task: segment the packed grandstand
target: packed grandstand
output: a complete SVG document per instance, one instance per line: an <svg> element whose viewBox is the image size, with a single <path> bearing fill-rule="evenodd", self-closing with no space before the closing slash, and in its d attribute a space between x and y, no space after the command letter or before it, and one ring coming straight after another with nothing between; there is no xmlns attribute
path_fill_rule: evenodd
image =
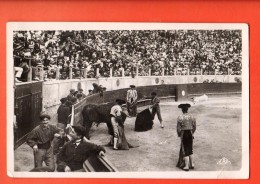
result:
<svg viewBox="0 0 260 184"><path fill-rule="evenodd" d="M80 31L14 31L13 38L13 48L14 64L15 68L23 68L23 76L18 80L26 81L26 76L31 66L33 73L33 79L38 80L38 71L42 68L45 72L45 80L50 79L70 79L70 70L72 73L72 78L80 78L84 76L88 78L114 76L112 77L129 76L135 77L135 75L144 76L153 75L157 76L164 75L211 75L225 75L229 74L234 75L241 75L242 62L242 43L241 30L96 30ZM58 69L60 76L55 75Z"/></svg>

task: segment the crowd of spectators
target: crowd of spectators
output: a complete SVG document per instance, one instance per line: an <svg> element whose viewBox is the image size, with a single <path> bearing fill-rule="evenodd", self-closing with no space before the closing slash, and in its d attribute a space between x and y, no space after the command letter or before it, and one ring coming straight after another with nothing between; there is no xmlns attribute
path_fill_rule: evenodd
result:
<svg viewBox="0 0 260 184"><path fill-rule="evenodd" d="M15 31L13 35L13 43L14 67L23 69L23 75L27 75L30 65L33 67L33 79L38 80L38 72L42 67L46 74L45 79L52 79L57 78L56 73L58 67L59 73L58 79L68 79L70 70L72 70L72 78L79 78L85 76L88 78L101 77L109 77L111 68L113 77L121 76L124 70L124 76L135 76L137 71L139 76L158 75L185 75L189 74L194 75L202 74L207 75L211 74L224 75L228 74L241 75L242 47L242 43L241 30L100 30L96 31L92 30L85 31L57 31ZM97 67L99 72L97 74Z"/></svg>

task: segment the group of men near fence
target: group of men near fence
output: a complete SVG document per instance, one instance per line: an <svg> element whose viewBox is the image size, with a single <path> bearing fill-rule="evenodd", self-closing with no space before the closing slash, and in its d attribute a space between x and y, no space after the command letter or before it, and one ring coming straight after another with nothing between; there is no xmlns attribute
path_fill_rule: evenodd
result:
<svg viewBox="0 0 260 184"><path fill-rule="evenodd" d="M85 140L84 137L86 133L86 129L81 126L72 126L70 131L68 132L66 128L68 124L68 119L70 112L70 106L71 106L75 92L71 90L69 95L65 98L61 98L61 104L58 110L58 121L57 125L48 124L51 118L48 114L44 113L40 115L41 124L34 128L27 138L27 142L30 147L32 147L34 155L34 163L35 167L30 171L39 172L51 172L55 171L55 154L56 156L56 162L57 166L56 171L61 172L68 172L72 171L75 172L83 171L83 164L87 158L93 155L97 155L104 156L106 151L103 146L97 145ZM183 115L180 115L177 120L177 133L181 140L181 145L177 167L179 167L186 171L190 169L194 169L193 148L193 135L196 129L196 119L187 111L191 104L182 104L177 107L182 109ZM114 150L123 149L128 149L132 147L127 141L124 132L124 128L122 118L122 112L123 114L122 106L125 102L124 100L116 99L115 104L111 109L110 113L111 121L113 128L113 135L112 144ZM137 116L137 104L138 94L134 85L131 85L129 90L127 92L126 99L128 115L130 117ZM151 105L149 107L153 120L156 114L160 122L160 127L164 128L160 107L160 100L155 92L151 92ZM60 144L61 140L65 140L67 135L70 137L70 141ZM121 146L118 147L120 139ZM44 161L46 166L42 166Z"/></svg>

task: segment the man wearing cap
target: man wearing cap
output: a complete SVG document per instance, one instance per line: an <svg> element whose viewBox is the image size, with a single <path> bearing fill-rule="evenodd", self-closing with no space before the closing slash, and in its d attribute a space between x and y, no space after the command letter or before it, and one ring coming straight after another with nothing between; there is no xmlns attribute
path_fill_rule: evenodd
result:
<svg viewBox="0 0 260 184"><path fill-rule="evenodd" d="M29 134L27 138L27 144L33 149L34 155L35 168L42 168L43 161L49 169L48 171L52 171L52 173L55 169L52 141L53 141L54 137L58 137L60 136L59 132L61 132L59 128L53 125L49 124L50 116L47 114L41 114L40 116L41 124L34 128Z"/></svg>
<svg viewBox="0 0 260 184"><path fill-rule="evenodd" d="M189 104L180 104L177 108L181 108L183 113L182 115L178 116L177 121L177 133L178 135L181 139L181 146L179 155L179 159L177 165L177 167L179 167L186 171L189 171L189 169L194 169L194 165L193 148L193 135L196 129L196 120L193 116L192 114L188 113L188 108L192 106Z"/></svg>
<svg viewBox="0 0 260 184"><path fill-rule="evenodd" d="M152 116L154 120L155 114L157 114L158 120L159 118L161 128L164 128L163 122L160 110L160 104L159 106L160 100L157 96L157 93L156 92L152 92L151 95L151 102L152 106L151 104L152 112Z"/></svg>
<svg viewBox="0 0 260 184"><path fill-rule="evenodd" d="M83 89L81 87L78 91L78 94L76 96L79 101L85 98L87 96L83 93Z"/></svg>
<svg viewBox="0 0 260 184"><path fill-rule="evenodd" d="M75 89L70 89L70 93L67 97L67 98L68 101L72 101L72 97L73 99L75 97L74 92L75 94Z"/></svg>
<svg viewBox="0 0 260 184"><path fill-rule="evenodd" d="M126 102L127 100L127 109L130 116L136 116L137 112L137 99L138 97L137 92L135 88L135 85L130 85L131 90L130 88L127 92Z"/></svg>
<svg viewBox="0 0 260 184"><path fill-rule="evenodd" d="M84 138L85 132L85 128L81 126L72 126L73 129L69 134L72 139L72 140L66 143L62 148L57 157L57 165L58 163L57 170L59 172L69 172L73 171L74 172L78 172L83 171L83 164L87 158L91 156L92 155L98 155L103 156L105 153L105 149L101 146L88 142L85 142L83 138Z"/></svg>

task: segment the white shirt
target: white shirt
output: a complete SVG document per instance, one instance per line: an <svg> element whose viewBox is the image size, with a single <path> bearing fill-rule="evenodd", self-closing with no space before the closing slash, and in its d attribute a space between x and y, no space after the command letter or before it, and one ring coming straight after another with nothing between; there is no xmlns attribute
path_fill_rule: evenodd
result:
<svg viewBox="0 0 260 184"><path fill-rule="evenodd" d="M121 116L122 109L121 106L117 105L114 105L111 109L110 114L116 117Z"/></svg>
<svg viewBox="0 0 260 184"><path fill-rule="evenodd" d="M127 102L130 102L131 103L135 101L136 99L137 101L137 91L133 89L131 89L127 91Z"/></svg>

